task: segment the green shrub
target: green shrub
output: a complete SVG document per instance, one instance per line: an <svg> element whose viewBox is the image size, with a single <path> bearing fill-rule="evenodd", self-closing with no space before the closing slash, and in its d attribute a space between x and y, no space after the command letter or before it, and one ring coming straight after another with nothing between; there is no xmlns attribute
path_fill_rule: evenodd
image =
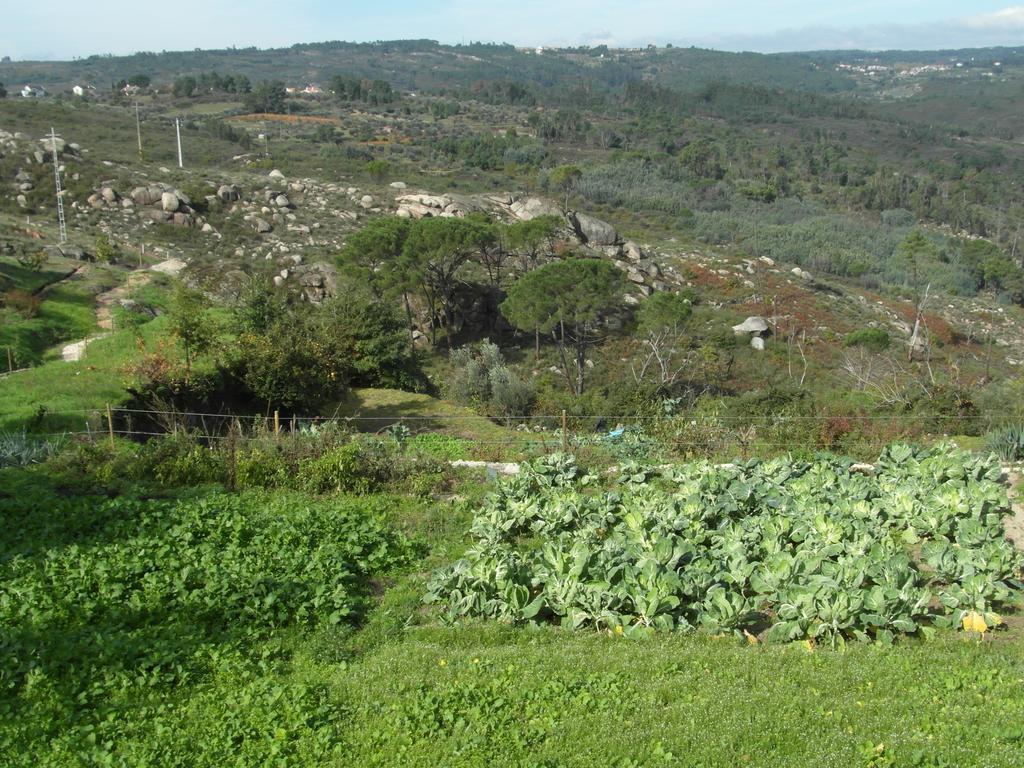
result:
<svg viewBox="0 0 1024 768"><path fill-rule="evenodd" d="M145 444L139 455L140 479L153 479L162 485L175 487L220 482L226 479L226 469L223 456L213 448L200 444L196 437L186 432L180 432L151 440Z"/></svg>
<svg viewBox="0 0 1024 768"><path fill-rule="evenodd" d="M235 465L235 478L236 486L240 489L257 488L270 489L286 485L289 475L288 466L282 457L276 453L264 451L258 448L250 448L246 452L236 454Z"/></svg>
<svg viewBox="0 0 1024 768"><path fill-rule="evenodd" d="M106 440L100 442L84 441L72 441L48 463L47 469L60 480L61 485L80 493L97 493L140 479L144 469L138 458L142 448L136 443L125 440L117 440L112 448Z"/></svg>
<svg viewBox="0 0 1024 768"><path fill-rule="evenodd" d="M863 328L846 335L843 340L843 347L849 347L858 346L866 348L874 352L882 352L889 348L891 343L891 338L889 333L883 329L877 328Z"/></svg>
<svg viewBox="0 0 1024 768"><path fill-rule="evenodd" d="M298 470L298 481L301 487L313 493L322 494L339 492L368 493L378 489L396 475L393 451L383 443L372 443L353 440L347 444L331 450L320 456L302 461Z"/></svg>
<svg viewBox="0 0 1024 768"><path fill-rule="evenodd" d="M506 363L499 347L486 338L477 345L453 350L450 355L452 370L448 385L450 396L457 401L482 408L491 415L508 419L520 418L530 414L537 397L533 383L518 376Z"/></svg>
<svg viewBox="0 0 1024 768"><path fill-rule="evenodd" d="M461 438L439 433L423 433L409 438L404 444L410 453L429 458L450 461L466 458L469 454L472 446L472 442Z"/></svg>

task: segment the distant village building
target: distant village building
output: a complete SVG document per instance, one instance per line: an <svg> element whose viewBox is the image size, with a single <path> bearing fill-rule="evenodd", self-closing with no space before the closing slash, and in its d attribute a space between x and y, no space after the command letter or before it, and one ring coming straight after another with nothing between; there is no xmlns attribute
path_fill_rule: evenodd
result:
<svg viewBox="0 0 1024 768"><path fill-rule="evenodd" d="M81 97L85 95L85 88L79 85L75 85L72 89L73 94L76 96Z"/></svg>
<svg viewBox="0 0 1024 768"><path fill-rule="evenodd" d="M124 86L122 90L124 94L129 96L136 95L141 92L142 89L138 86L129 83Z"/></svg>
<svg viewBox="0 0 1024 768"><path fill-rule="evenodd" d="M22 98L36 98L45 96L46 92L41 86L25 85L21 91Z"/></svg>

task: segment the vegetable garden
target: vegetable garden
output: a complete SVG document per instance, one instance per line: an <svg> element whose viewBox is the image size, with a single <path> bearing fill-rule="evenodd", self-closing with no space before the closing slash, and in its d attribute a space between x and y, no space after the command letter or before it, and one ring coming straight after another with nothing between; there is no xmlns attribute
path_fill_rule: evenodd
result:
<svg viewBox="0 0 1024 768"><path fill-rule="evenodd" d="M982 633L1003 623L1000 612L1021 588L1022 555L1004 537L1003 518L1011 511L998 464L945 446L924 450L898 444L887 449L873 467L854 466L851 461L827 455L808 462L784 458L717 466L704 462L660 468L623 465L611 490L565 455L535 461L524 473L503 483L474 516L471 532L474 542L463 558L434 576L427 599L442 605L449 622L477 616L513 623L556 623L576 629L590 627L628 636L645 636L657 630L703 629L715 634L734 633L750 642L799 640L836 646L851 640L890 643L902 636L926 635L945 625Z"/></svg>
<svg viewBox="0 0 1024 768"><path fill-rule="evenodd" d="M96 765L285 765L301 759L318 764L337 742L336 713L324 706L322 689L286 679L293 637L355 622L370 603L368 580L401 564L411 553L409 541L385 524L386 502L372 497L317 502L301 496L194 492L192 499L62 497L29 484L0 491L0 522L5 533L0 548L0 764L43 766Z"/></svg>

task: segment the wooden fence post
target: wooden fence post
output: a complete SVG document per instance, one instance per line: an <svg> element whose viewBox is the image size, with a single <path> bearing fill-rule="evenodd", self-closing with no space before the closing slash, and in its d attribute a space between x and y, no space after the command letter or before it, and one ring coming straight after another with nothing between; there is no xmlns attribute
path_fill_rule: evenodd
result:
<svg viewBox="0 0 1024 768"><path fill-rule="evenodd" d="M8 371L11 372L13 371L13 360L11 346L7 346L7 351Z"/></svg>
<svg viewBox="0 0 1024 768"><path fill-rule="evenodd" d="M274 430L275 436L280 437L280 424L279 411L275 409L274 414Z"/></svg>
<svg viewBox="0 0 1024 768"><path fill-rule="evenodd" d="M231 422L227 438L228 448L228 476L227 480L229 491L235 492L237 485L237 441L239 429L237 419Z"/></svg>
<svg viewBox="0 0 1024 768"><path fill-rule="evenodd" d="M563 453L568 453L568 442L567 419L567 413L565 409L563 409L561 414L562 432L562 449Z"/></svg>
<svg viewBox="0 0 1024 768"><path fill-rule="evenodd" d="M109 403L106 405L106 411L108 426L108 431L111 450L113 451L115 447L114 431L112 409Z"/></svg>

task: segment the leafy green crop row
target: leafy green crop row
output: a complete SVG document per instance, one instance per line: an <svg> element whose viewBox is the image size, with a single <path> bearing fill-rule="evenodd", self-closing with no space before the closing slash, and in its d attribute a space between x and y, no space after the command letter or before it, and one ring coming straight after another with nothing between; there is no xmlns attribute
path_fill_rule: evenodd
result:
<svg viewBox="0 0 1024 768"><path fill-rule="evenodd" d="M595 627L630 636L700 627L714 633L736 633L752 642L806 640L839 644L851 639L890 642L897 636L930 632L934 626L953 625L982 632L1003 622L997 613L1021 586L1022 556L1005 540L1002 518L1010 509L998 466L942 446L928 451L897 445L885 450L871 475L852 470L850 461L827 456L811 462L782 459L716 466L704 462L658 469L626 465L612 490L604 491L568 457L556 456L536 462L522 474L505 482L476 515L470 531L475 540L463 559L434 576L427 599L444 605L448 620L477 616L516 623L554 621L573 628Z"/></svg>
<svg viewBox="0 0 1024 768"><path fill-rule="evenodd" d="M388 527L386 503L380 499L313 501L299 495L213 494L187 500L84 497L65 498L29 487L0 492L0 525L6 533L0 545L0 763L34 765L110 764L115 754L122 764L196 765L189 739L201 738L205 764L284 764L291 753L322 757L333 743L324 730L333 715L320 707L321 693L286 680L291 632L350 622L359 616L371 597L369 580L405 561L411 552L408 540Z"/></svg>

